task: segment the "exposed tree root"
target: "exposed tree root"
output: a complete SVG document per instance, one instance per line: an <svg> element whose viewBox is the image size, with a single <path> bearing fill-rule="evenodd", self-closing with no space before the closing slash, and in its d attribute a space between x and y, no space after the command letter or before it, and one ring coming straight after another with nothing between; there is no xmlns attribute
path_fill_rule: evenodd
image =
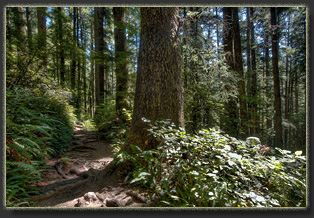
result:
<svg viewBox="0 0 314 218"><path fill-rule="evenodd" d="M80 131L78 135L77 131L74 137L75 143L72 142L70 147L65 155L65 162L60 159L57 162L53 161L48 166L53 166L56 171L51 169L44 174L45 178L44 184L49 184L41 187L43 194L33 196L30 200L34 202L39 207L52 207L56 206L65 207L131 207L148 205L146 198L141 195L123 182L129 171L130 163L117 163L113 161L111 147L109 142L95 142L95 137L87 136L87 132ZM86 157L81 156L83 149ZM63 180L57 174L62 176Z"/></svg>
<svg viewBox="0 0 314 218"><path fill-rule="evenodd" d="M50 198L53 196L63 193L63 192L71 190L76 191L80 188L78 187L83 187L83 188L89 185L91 185L90 184L96 176L95 170L91 168L87 171L83 173L82 174L79 178L81 178L83 179L70 184L60 186L45 193L40 195L38 195L31 197L31 200L34 201L38 201Z"/></svg>
<svg viewBox="0 0 314 218"><path fill-rule="evenodd" d="M71 179L73 178L66 175L65 174L62 170L61 167L62 169L62 164L60 160L54 165L54 167L59 174L65 179Z"/></svg>

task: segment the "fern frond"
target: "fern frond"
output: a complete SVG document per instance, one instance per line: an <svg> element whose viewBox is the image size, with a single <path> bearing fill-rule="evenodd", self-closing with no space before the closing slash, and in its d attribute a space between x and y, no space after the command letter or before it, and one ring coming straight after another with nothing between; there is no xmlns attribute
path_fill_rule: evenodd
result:
<svg viewBox="0 0 314 218"><path fill-rule="evenodd" d="M17 153L22 156L24 156L28 158L31 158L32 155L25 149L25 146L15 141L10 145L10 148L16 151L16 153Z"/></svg>
<svg viewBox="0 0 314 218"><path fill-rule="evenodd" d="M37 145L39 144L35 142L30 139L25 137L19 136L20 137L16 137L16 140L22 141L26 143L28 145L30 145L30 149L35 148L39 150L41 149L39 145Z"/></svg>

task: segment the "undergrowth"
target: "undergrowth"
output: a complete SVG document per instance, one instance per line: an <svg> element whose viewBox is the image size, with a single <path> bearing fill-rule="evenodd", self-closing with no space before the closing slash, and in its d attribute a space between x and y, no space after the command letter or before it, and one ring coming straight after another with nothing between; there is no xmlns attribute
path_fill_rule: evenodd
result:
<svg viewBox="0 0 314 218"><path fill-rule="evenodd" d="M131 115L132 117L132 111L130 110L123 109L121 112L121 117L117 116L115 109L115 103L113 99L110 104L106 104L106 105L98 108L94 118L94 122L98 131L100 136L104 139L109 140L113 142L113 144L117 144L123 142L127 136L128 130L132 120Z"/></svg>
<svg viewBox="0 0 314 218"><path fill-rule="evenodd" d="M66 98L68 98L69 93L59 90L41 90L17 88L13 90L6 89L6 205L9 207L29 205L28 199L31 195L40 193L38 189L31 186L41 180L40 171L44 169L45 162L51 156L57 156L65 152L66 147L71 139L72 132L76 119L74 113L74 108L68 104Z"/></svg>
<svg viewBox="0 0 314 218"><path fill-rule="evenodd" d="M182 129L176 129L167 121L160 121L149 130L160 142L159 149L144 151L135 145L130 145L133 151L132 155L125 152L116 153L116 160L120 162L131 161L134 168L128 175L128 181L146 188L152 193L150 199L155 201L159 206L184 207L306 207L306 161L300 150L294 153L277 148L272 149L259 143L259 140L253 140L242 141L219 132L213 129L199 131L198 135L190 136Z"/></svg>

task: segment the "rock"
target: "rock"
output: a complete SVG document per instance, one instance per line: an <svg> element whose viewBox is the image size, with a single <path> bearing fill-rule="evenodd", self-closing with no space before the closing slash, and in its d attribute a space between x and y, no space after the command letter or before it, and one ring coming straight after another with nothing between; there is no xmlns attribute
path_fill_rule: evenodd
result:
<svg viewBox="0 0 314 218"><path fill-rule="evenodd" d="M106 206L109 207L120 207L120 202L118 200L114 199L106 199Z"/></svg>
<svg viewBox="0 0 314 218"><path fill-rule="evenodd" d="M77 203L73 206L76 207L83 207L84 205L84 203L81 199L77 199Z"/></svg>
<svg viewBox="0 0 314 218"><path fill-rule="evenodd" d="M90 200L96 201L97 199L97 197L94 192L89 192L84 194L84 199L87 201L92 201Z"/></svg>
<svg viewBox="0 0 314 218"><path fill-rule="evenodd" d="M95 193L98 198L101 202L104 202L104 198L99 194L101 193Z"/></svg>
<svg viewBox="0 0 314 218"><path fill-rule="evenodd" d="M123 205L125 206L129 205L133 202L132 197L126 197L122 202Z"/></svg>

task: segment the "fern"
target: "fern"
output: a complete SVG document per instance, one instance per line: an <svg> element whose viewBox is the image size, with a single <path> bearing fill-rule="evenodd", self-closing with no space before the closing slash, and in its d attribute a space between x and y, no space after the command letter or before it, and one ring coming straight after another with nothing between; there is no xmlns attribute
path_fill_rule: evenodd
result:
<svg viewBox="0 0 314 218"><path fill-rule="evenodd" d="M11 152L13 152L12 155L15 156L15 154L21 156L23 156L27 158L31 158L32 155L28 152L25 150L25 146L20 144L19 143L15 141L15 142L12 143L11 146L10 146L13 151Z"/></svg>
<svg viewBox="0 0 314 218"><path fill-rule="evenodd" d="M57 96L51 95L44 95L44 92L39 92L35 90L16 88L14 91L7 89L6 96L6 107L7 111L6 116L6 131L7 135L6 140L6 202L7 206L22 206L29 205L28 199L31 194L39 193L39 190L29 185L41 181L40 172L46 169L44 165L46 159L51 155L56 155L64 151L71 138L72 128L76 118L73 112L73 107L68 104L63 94Z"/></svg>
<svg viewBox="0 0 314 218"><path fill-rule="evenodd" d="M26 170L32 173L37 174L38 174L38 173L34 167L35 166L33 166L30 164L23 162L17 162L7 161L6 163L9 165L18 167L24 170Z"/></svg>

